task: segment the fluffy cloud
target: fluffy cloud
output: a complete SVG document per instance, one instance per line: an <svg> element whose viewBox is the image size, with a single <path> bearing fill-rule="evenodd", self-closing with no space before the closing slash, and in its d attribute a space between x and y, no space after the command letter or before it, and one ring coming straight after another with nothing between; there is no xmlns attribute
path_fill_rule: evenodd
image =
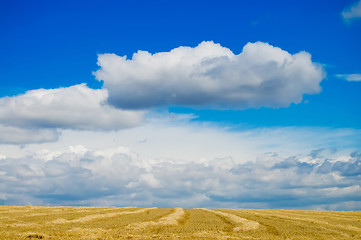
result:
<svg viewBox="0 0 361 240"><path fill-rule="evenodd" d="M346 20L354 19L356 18L360 18L361 16L361 1L360 1L357 3L353 4L350 8L346 8L342 13L343 18Z"/></svg>
<svg viewBox="0 0 361 240"><path fill-rule="evenodd" d="M339 78L346 79L344 80L351 81L361 81L361 74L337 74L339 75L335 75Z"/></svg>
<svg viewBox="0 0 361 240"><path fill-rule="evenodd" d="M117 146L125 146L136 152L142 157L149 159L170 159L184 161L199 161L200 159L209 160L216 158L223 158L231 156L239 163L257 159L258 154L265 152L275 152L285 155L294 155L308 151L313 148L322 149L337 149L339 155L343 151L348 152L357 151L361 138L360 130L350 129L339 129L312 127L297 127L240 129L196 121L190 121L191 116L169 114L169 115L162 114L157 116L148 117L144 124L134 128L130 128L119 131L90 131L62 130L59 140L53 143L33 144L20 149L16 146L6 145L0 145L0 153L16 158L25 155L27 151L39 151L44 148L54 151L60 148L65 148L69 145L76 145L80 143L89 149L99 149ZM311 155L317 155L314 151Z"/></svg>
<svg viewBox="0 0 361 240"><path fill-rule="evenodd" d="M219 158L203 162L176 162L169 159L159 159L155 162L151 159L142 159L138 155L123 147L96 150L90 150L82 146L75 146L59 151L45 151L28 153L27 157L17 158L0 157L0 204L23 205L93 205L140 206L147 207L151 206L166 207L234 207L326 209L360 210L361 155L357 153L342 157L326 158L319 156L280 156L276 154L267 154L256 161L239 163L231 157Z"/></svg>
<svg viewBox="0 0 361 240"><path fill-rule="evenodd" d="M54 130L48 130L57 128L64 129L93 130L114 130L132 127L140 124L143 120L144 112L117 109L105 103L108 96L107 90L97 90L88 88L84 83L66 88L31 90L22 95L11 97L4 97L0 99L0 127L6 130L9 134L5 133L0 134L0 141L10 143L25 142L29 135L35 134L36 138L27 142L38 142L55 139ZM11 130L14 134L10 134Z"/></svg>
<svg viewBox="0 0 361 240"><path fill-rule="evenodd" d="M104 81L104 86L109 92L109 102L117 107L131 109L146 108L172 104L176 105L224 107L243 108L264 106L269 107L278 107L287 106L292 103L300 103L304 94L314 94L320 92L320 82L325 77L321 66L311 61L311 55L305 51L293 55L281 49L262 42L248 43L240 54L236 55L231 50L213 42L203 42L196 47L179 47L167 52L152 54L146 51L139 51L133 54L132 59L114 54L99 54L98 59L99 70L94 73L97 79Z"/></svg>
<svg viewBox="0 0 361 240"><path fill-rule="evenodd" d="M0 124L0 144L23 144L36 143L53 142L58 140L59 133L56 130L52 129L25 129L14 127L4 126Z"/></svg>
<svg viewBox="0 0 361 240"><path fill-rule="evenodd" d="M132 60L112 54L99 55L98 63L101 69L94 73L97 79L104 81L104 89L90 89L84 84L77 85L65 88L31 90L22 95L0 98L0 127L3 131L0 135L0 143L18 144L37 143L56 141L59 136L59 130L69 129L78 130L116 130L134 127L143 123L145 111L139 109L171 104L216 107L233 107L240 108L266 106L273 107L286 106L293 102L297 103L302 100L302 95L307 93L312 94L320 91L319 84L323 76L322 68L312 62L309 54L304 52L292 55L280 49L261 42L247 44L240 55L233 54L230 50L212 42L203 42L195 48L185 47L179 47L169 52L152 54L142 51L134 54Z"/></svg>

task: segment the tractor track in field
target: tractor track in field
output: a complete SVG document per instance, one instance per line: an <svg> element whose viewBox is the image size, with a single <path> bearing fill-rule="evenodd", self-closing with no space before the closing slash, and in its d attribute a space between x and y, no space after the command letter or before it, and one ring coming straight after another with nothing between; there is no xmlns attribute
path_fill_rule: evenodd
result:
<svg viewBox="0 0 361 240"><path fill-rule="evenodd" d="M286 220L293 221L312 222L310 223L316 224L321 227L328 228L332 227L333 228L341 228L361 233L361 228L346 224L339 225L328 221L318 219L295 213L291 213L287 212L287 214L277 213L272 213L272 216L275 217ZM260 213L258 212L254 214L260 216L270 216L265 213ZM329 221L333 217L328 217Z"/></svg>
<svg viewBox="0 0 361 240"><path fill-rule="evenodd" d="M242 218L236 215L230 213L226 213L218 210L206 209L204 209L200 208L204 211L210 212L216 215L224 217L235 224L235 226L233 229L233 231L244 231L255 230L259 228L260 227L260 223L244 218Z"/></svg>
<svg viewBox="0 0 361 240"><path fill-rule="evenodd" d="M130 229L144 229L155 226L168 225L178 225L180 224L180 220L184 218L185 214L185 211L181 208L175 208L173 212L167 215L162 217L159 219L155 221L149 221L137 223L130 224L125 228Z"/></svg>
<svg viewBox="0 0 361 240"><path fill-rule="evenodd" d="M144 208L146 209L142 209L134 211L125 211L112 213L100 214L95 214L89 215L82 217L70 220L68 220L61 218L48 222L51 224L57 224L76 223L81 223L91 221L96 219L105 218L109 218L118 216L122 215L133 214L141 213L157 208Z"/></svg>

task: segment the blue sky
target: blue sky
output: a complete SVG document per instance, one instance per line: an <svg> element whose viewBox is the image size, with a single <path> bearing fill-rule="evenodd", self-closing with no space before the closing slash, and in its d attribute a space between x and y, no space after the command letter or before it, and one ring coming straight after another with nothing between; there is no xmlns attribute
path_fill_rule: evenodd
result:
<svg viewBox="0 0 361 240"><path fill-rule="evenodd" d="M178 108L171 110L177 112L195 112L202 120L242 122L253 125L254 119L258 119L256 125L311 125L337 127L360 127L360 84L346 82L336 78L337 74L356 74L360 72L359 55L361 51L358 41L360 36L360 21L356 20L350 23L343 21L341 10L353 5L354 1L332 1L327 3L320 1L291 2L287 1L259 2L228 1L222 2L171 2L167 1L151 2L125 1L83 2L85 1L55 3L40 1L33 3L25 1L4 1L2 9L1 26L3 30L1 42L3 50L1 81L2 86L1 95L6 96L24 92L28 89L65 87L85 82L91 87L100 87L99 82L94 79L92 72L97 70L96 59L98 53L113 53L130 56L138 50L145 50L152 53L168 51L179 46L195 46L206 40L211 40L231 49L234 53L239 53L247 42L264 41L292 53L306 51L312 54L312 60L325 66L327 77L321 84L324 90L318 96L305 96L304 99L313 103L275 110L270 114L268 109L242 111L226 111L221 114L212 112ZM266 116L271 116L271 121L258 121ZM335 118L335 111L340 117Z"/></svg>
<svg viewBox="0 0 361 240"><path fill-rule="evenodd" d="M0 60L0 178L0 204L17 205L114 205L208 207L281 208L360 210L361 188L360 154L361 132L361 44L361 3L357 1L219 1L0 1L0 17L2 56ZM171 173L177 170L185 175L170 181ZM58 182L73 183L74 189L68 189ZM266 198L261 194L265 190L274 194ZM125 176L121 179L117 178L116 169ZM290 196L291 200L286 204L285 197ZM169 183L179 188L175 191Z"/></svg>

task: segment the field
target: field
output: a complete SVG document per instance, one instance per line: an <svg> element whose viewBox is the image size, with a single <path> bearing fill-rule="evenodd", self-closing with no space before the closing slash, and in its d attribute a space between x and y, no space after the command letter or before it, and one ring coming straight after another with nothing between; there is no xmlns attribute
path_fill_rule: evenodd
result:
<svg viewBox="0 0 361 240"><path fill-rule="evenodd" d="M222 209L187 209L177 208L173 209L157 208L115 208L65 207L22 207L0 206L0 239L361 239L361 212L310 211L270 210Z"/></svg>

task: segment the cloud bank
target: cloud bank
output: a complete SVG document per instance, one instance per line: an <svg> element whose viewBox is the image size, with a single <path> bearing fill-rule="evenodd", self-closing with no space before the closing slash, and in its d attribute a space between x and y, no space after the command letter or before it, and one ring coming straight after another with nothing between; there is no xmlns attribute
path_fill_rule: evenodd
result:
<svg viewBox="0 0 361 240"><path fill-rule="evenodd" d="M358 152L347 156L331 158L322 157L320 152L302 156L280 156L276 153L264 155L256 161L239 163L231 157L219 158L204 162L177 162L167 159L141 159L138 155L123 147L103 149L94 151L81 146L73 146L61 151L47 151L33 152L23 158L10 158L0 155L0 205L67 205L114 206L167 207L223 207L272 208L352 210L361 210L361 156Z"/></svg>
<svg viewBox="0 0 361 240"><path fill-rule="evenodd" d="M315 94L321 92L320 83L325 74L321 66L312 62L310 53L302 52L293 55L281 49L262 42L248 43L240 54L234 54L231 50L213 42L203 42L195 47L179 47L167 52L152 54L146 51L139 51L133 54L132 59L114 54L99 54L98 59L99 70L94 73L95 77L100 81L104 81L104 88L109 91L109 103L119 108L132 109L138 109L169 105L201 106L206 107L229 108L276 107L282 107L301 102L304 94Z"/></svg>
<svg viewBox="0 0 361 240"><path fill-rule="evenodd" d="M343 10L342 15L345 20L351 20L357 18L361 18L361 1L357 2L350 7Z"/></svg>

